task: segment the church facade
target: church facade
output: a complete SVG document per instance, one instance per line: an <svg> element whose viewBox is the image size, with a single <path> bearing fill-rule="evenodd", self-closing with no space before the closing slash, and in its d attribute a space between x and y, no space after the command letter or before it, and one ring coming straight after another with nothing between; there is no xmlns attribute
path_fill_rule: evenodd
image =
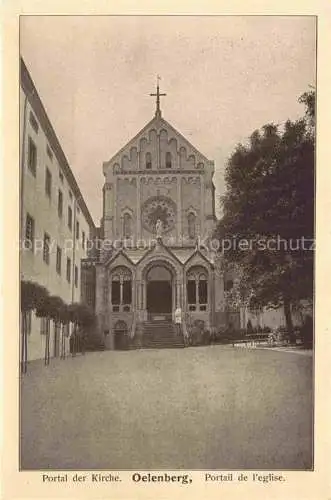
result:
<svg viewBox="0 0 331 500"><path fill-rule="evenodd" d="M95 307L100 327L104 335L107 348L116 348L116 338L122 335L134 339L143 326L149 323L168 322L172 324L180 322L183 334L187 336L190 328L198 319L210 333L224 320L224 280L213 249L209 247L209 239L212 235L216 222L215 211L214 162L203 155L170 124L162 116L160 108L160 94L157 86L156 115L136 136L108 161L103 164L104 176L102 234L99 258L95 265Z"/></svg>

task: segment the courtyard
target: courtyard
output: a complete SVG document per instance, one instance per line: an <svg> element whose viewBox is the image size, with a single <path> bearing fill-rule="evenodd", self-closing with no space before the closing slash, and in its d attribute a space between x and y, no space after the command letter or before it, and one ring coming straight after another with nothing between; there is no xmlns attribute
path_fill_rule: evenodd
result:
<svg viewBox="0 0 331 500"><path fill-rule="evenodd" d="M189 469L223 470L228 469L310 469L312 465L312 429L313 423L312 356L293 352L241 349L218 346L208 346L198 348L99 352L62 360L52 360L47 368L42 361L31 362L21 382L21 469L104 469L108 470Z"/></svg>

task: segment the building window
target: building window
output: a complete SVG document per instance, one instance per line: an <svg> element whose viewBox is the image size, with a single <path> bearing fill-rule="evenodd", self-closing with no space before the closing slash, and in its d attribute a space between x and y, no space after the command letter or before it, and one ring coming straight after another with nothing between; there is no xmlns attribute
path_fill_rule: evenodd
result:
<svg viewBox="0 0 331 500"><path fill-rule="evenodd" d="M71 231L72 229L72 209L69 205L68 210L68 226Z"/></svg>
<svg viewBox="0 0 331 500"><path fill-rule="evenodd" d="M76 221L76 238L78 241L79 237L79 221Z"/></svg>
<svg viewBox="0 0 331 500"><path fill-rule="evenodd" d="M66 278L69 283L70 283L71 279L71 259L69 258L67 258L66 274Z"/></svg>
<svg viewBox="0 0 331 500"><path fill-rule="evenodd" d="M50 170L46 167L45 185L45 191L48 197L51 198L52 179L52 176Z"/></svg>
<svg viewBox="0 0 331 500"><path fill-rule="evenodd" d="M28 149L28 167L34 176L36 176L37 160L37 149L35 144L33 140L29 136Z"/></svg>
<svg viewBox="0 0 331 500"><path fill-rule="evenodd" d="M60 247L58 246L57 246L56 263L56 270L59 275L61 275L62 256L62 251Z"/></svg>
<svg viewBox="0 0 331 500"><path fill-rule="evenodd" d="M208 300L207 281L205 276L201 277L203 278L200 277L198 284L198 292L199 304L201 305L207 304Z"/></svg>
<svg viewBox="0 0 331 500"><path fill-rule="evenodd" d="M64 182L64 178L63 174L61 170L59 170L59 177L62 184Z"/></svg>
<svg viewBox="0 0 331 500"><path fill-rule="evenodd" d="M85 251L85 233L86 232L82 231L82 247Z"/></svg>
<svg viewBox="0 0 331 500"><path fill-rule="evenodd" d="M30 111L29 120L31 125L33 129L37 134L38 132L39 127L36 119L33 113L31 112Z"/></svg>
<svg viewBox="0 0 331 500"><path fill-rule="evenodd" d="M113 306L116 306L120 304L120 282L115 276L112 281L112 287L111 291L112 303Z"/></svg>
<svg viewBox="0 0 331 500"><path fill-rule="evenodd" d="M27 214L26 219L25 238L25 242L24 249L29 248L27 249L33 250L34 246L34 239L35 225L34 220L30 214Z"/></svg>
<svg viewBox="0 0 331 500"><path fill-rule="evenodd" d="M149 153L146 153L146 169L151 169L152 167L152 160L151 153L147 152Z"/></svg>
<svg viewBox="0 0 331 500"><path fill-rule="evenodd" d="M132 220L130 214L126 213L123 217L123 237L125 238L129 238L131 235L131 224Z"/></svg>
<svg viewBox="0 0 331 500"><path fill-rule="evenodd" d="M125 267L121 267L114 270L111 280L111 296L112 310L115 312L119 312L121 311L128 312L131 310L132 298L132 278L131 271Z"/></svg>
<svg viewBox="0 0 331 500"><path fill-rule="evenodd" d="M189 279L187 283L187 296L188 304L191 305L196 303L196 287L195 280L191 279Z"/></svg>
<svg viewBox="0 0 331 500"><path fill-rule="evenodd" d="M50 260L50 236L46 233L44 233L44 237L43 252L43 259L46 264L49 264Z"/></svg>
<svg viewBox="0 0 331 500"><path fill-rule="evenodd" d="M74 274L74 280L75 286L77 289L78 285L78 269L77 265L75 265Z"/></svg>
<svg viewBox="0 0 331 500"><path fill-rule="evenodd" d="M51 161L53 160L53 153L48 144L47 145L46 149L47 153L47 154Z"/></svg>
<svg viewBox="0 0 331 500"><path fill-rule="evenodd" d="M126 305L130 305L132 301L132 291L131 280L125 280L123 283L123 304Z"/></svg>
<svg viewBox="0 0 331 500"><path fill-rule="evenodd" d="M167 152L166 155L166 168L172 168L172 156L170 152Z"/></svg>
<svg viewBox="0 0 331 500"><path fill-rule="evenodd" d="M189 213L188 218L188 235L190 239L194 239L196 236L196 217L194 213Z"/></svg>
<svg viewBox="0 0 331 500"><path fill-rule="evenodd" d="M73 198L73 196L71 190L69 190L69 195L71 201Z"/></svg>
<svg viewBox="0 0 331 500"><path fill-rule="evenodd" d="M59 190L58 193L58 215L61 219L62 218L63 212L63 194L61 190Z"/></svg>
<svg viewBox="0 0 331 500"><path fill-rule="evenodd" d="M206 311L208 302L208 277L207 273L204 268L200 267L196 267L191 269L188 273L187 278L187 299L189 311Z"/></svg>

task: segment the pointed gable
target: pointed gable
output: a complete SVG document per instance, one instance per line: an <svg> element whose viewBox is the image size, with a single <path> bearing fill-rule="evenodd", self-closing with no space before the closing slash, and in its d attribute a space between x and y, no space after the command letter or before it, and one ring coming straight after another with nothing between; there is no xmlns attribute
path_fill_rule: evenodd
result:
<svg viewBox="0 0 331 500"><path fill-rule="evenodd" d="M155 116L147 125L108 161L104 163L104 174L112 172L112 173L131 172L147 170L187 170L204 169L206 165L210 164L210 161L201 153L181 134L176 129L160 116Z"/></svg>
<svg viewBox="0 0 331 500"><path fill-rule="evenodd" d="M187 269L190 267L197 265L200 265L204 263L208 265L208 267L212 268L214 267L212 262L211 261L207 256L207 252L203 252L197 249L189 258L186 262L185 267Z"/></svg>
<svg viewBox="0 0 331 500"><path fill-rule="evenodd" d="M119 251L113 254L110 258L105 264L106 268L110 266L113 268L119 266L123 266L131 268L135 265L134 264L133 262L125 252L121 249Z"/></svg>
<svg viewBox="0 0 331 500"><path fill-rule="evenodd" d="M155 259L169 259L169 261L182 265L181 261L178 258L170 248L165 246L162 242L161 242L150 248L142 257L139 262L139 264L142 263Z"/></svg>

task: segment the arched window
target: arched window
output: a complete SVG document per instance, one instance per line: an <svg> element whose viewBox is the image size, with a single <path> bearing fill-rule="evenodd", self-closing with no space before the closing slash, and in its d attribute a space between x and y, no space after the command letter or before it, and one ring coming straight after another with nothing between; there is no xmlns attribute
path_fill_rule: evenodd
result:
<svg viewBox="0 0 331 500"><path fill-rule="evenodd" d="M166 168L172 168L172 156L170 152L167 152L166 155Z"/></svg>
<svg viewBox="0 0 331 500"><path fill-rule="evenodd" d="M152 153L148 152L146 154L145 160L146 158L146 169L151 169L152 167L152 159L151 154Z"/></svg>
<svg viewBox="0 0 331 500"><path fill-rule="evenodd" d="M132 298L132 275L130 270L125 267L118 267L112 272L111 279L111 298L112 310L115 312L119 312L121 311L128 312L131 310Z"/></svg>
<svg viewBox="0 0 331 500"><path fill-rule="evenodd" d="M190 311L206 311L208 302L208 275L206 270L202 267L196 267L189 270L187 274L187 297L188 307Z"/></svg>
<svg viewBox="0 0 331 500"><path fill-rule="evenodd" d="M132 233L132 219L130 214L126 213L125 213L123 217L123 236L124 238L128 238L131 237Z"/></svg>
<svg viewBox="0 0 331 500"><path fill-rule="evenodd" d="M194 239L196 236L196 217L194 213L189 213L188 218L188 235L190 239Z"/></svg>

